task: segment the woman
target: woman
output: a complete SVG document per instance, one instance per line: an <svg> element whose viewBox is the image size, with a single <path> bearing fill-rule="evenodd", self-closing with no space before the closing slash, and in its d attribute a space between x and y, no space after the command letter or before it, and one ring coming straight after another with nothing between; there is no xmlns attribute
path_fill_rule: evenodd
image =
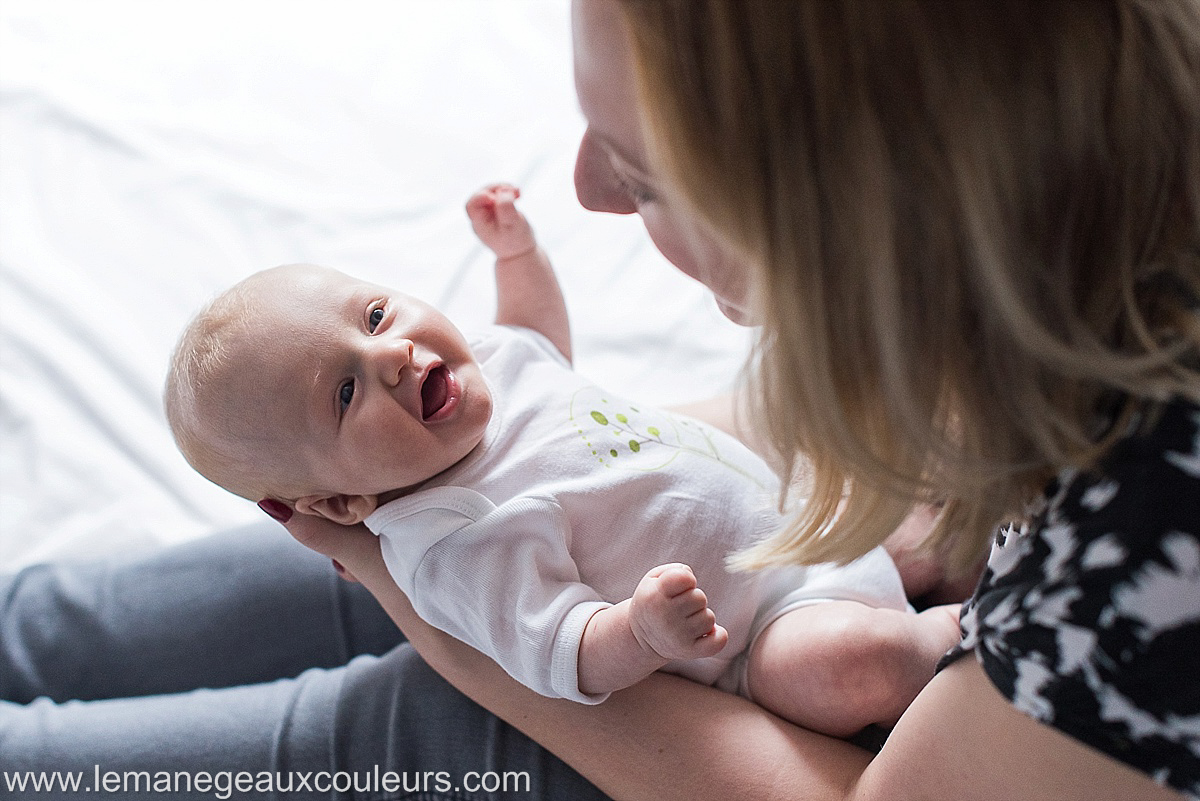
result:
<svg viewBox="0 0 1200 801"><path fill-rule="evenodd" d="M370 588L432 666L458 688L556 753L612 796L622 798L1172 798L1200 791L1200 319L1200 8L1185 2L921 4L578 0L575 7L576 85L588 123L575 174L580 200L593 210L641 214L657 245L677 266L707 284L731 319L764 323L757 375L772 444L791 468L802 453L811 461L813 500L793 527L746 559L750 564L851 557L878 543L917 502L944 503L935 538L966 566L1006 519L1026 524L1005 533L964 622L965 645L910 707L878 756L779 723L739 699L659 675L590 710L524 693L483 658L420 623L382 570L370 538L291 523L297 538L335 558Z"/></svg>

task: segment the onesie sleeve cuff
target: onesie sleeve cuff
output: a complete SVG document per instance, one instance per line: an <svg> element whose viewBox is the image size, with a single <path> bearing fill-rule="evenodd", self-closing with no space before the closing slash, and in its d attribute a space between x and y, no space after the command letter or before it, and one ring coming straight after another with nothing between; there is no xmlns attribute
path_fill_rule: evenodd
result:
<svg viewBox="0 0 1200 801"><path fill-rule="evenodd" d="M610 693L588 694L580 692L578 668L579 651L583 633L588 622L595 613L613 605L602 601L590 601L577 604L568 612L561 625L553 647L551 663L551 684L556 694L564 698L580 703L591 705L599 704L607 699Z"/></svg>

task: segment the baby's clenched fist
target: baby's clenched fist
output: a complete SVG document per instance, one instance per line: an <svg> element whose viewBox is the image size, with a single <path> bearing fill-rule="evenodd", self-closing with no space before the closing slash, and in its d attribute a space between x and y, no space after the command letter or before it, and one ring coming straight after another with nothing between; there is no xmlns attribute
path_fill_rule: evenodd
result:
<svg viewBox="0 0 1200 801"><path fill-rule="evenodd" d="M532 229L524 215L515 206L515 201L520 195L520 189L509 184L498 183L487 186L471 196L466 205L466 210L476 234L482 242L496 254L497 259L505 259L523 256L535 250L537 245Z"/></svg>
<svg viewBox="0 0 1200 801"><path fill-rule="evenodd" d="M630 612L631 627L639 644L662 658L671 660L704 658L720 652L728 641L728 632L716 623L715 613L707 607L707 599L690 567L678 562L652 568L639 583L631 599Z"/></svg>

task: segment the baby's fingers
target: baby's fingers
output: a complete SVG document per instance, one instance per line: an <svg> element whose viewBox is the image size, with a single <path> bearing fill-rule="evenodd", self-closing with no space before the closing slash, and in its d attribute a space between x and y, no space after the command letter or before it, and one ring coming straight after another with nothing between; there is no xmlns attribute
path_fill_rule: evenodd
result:
<svg viewBox="0 0 1200 801"><path fill-rule="evenodd" d="M708 633L696 639L693 644L691 658L702 658L715 655L724 649L728 643L729 637L727 630L722 626L713 624Z"/></svg>
<svg viewBox="0 0 1200 801"><path fill-rule="evenodd" d="M698 585L696 577L689 566L681 563L670 563L653 568L646 575L645 579L657 579L657 584L660 592L668 598L674 598L695 589Z"/></svg>
<svg viewBox="0 0 1200 801"><path fill-rule="evenodd" d="M712 633L716 627L716 620L715 613L710 609L705 607L682 619L681 632L692 639L700 638Z"/></svg>
<svg viewBox="0 0 1200 801"><path fill-rule="evenodd" d="M689 618L708 609L707 597L705 593L697 587L686 592L667 599L665 609L669 609L672 615L680 619Z"/></svg>
<svg viewBox="0 0 1200 801"><path fill-rule="evenodd" d="M485 193L497 199L504 197L511 199L515 199L520 197L520 189L514 185L506 182L497 182L486 186L481 192Z"/></svg>
<svg viewBox="0 0 1200 801"><path fill-rule="evenodd" d="M521 216L515 206L516 192L508 193L498 193L495 199L495 216L497 225L503 228L511 227L520 222Z"/></svg>
<svg viewBox="0 0 1200 801"><path fill-rule="evenodd" d="M477 192L470 196L465 207L468 215L473 218L484 214L494 207L494 200L488 190L484 189Z"/></svg>
<svg viewBox="0 0 1200 801"><path fill-rule="evenodd" d="M489 185L477 191L471 195L466 204L466 212L471 216L486 214L494 214L499 206L504 205L511 207L515 200L520 197L520 191L516 186L501 183Z"/></svg>

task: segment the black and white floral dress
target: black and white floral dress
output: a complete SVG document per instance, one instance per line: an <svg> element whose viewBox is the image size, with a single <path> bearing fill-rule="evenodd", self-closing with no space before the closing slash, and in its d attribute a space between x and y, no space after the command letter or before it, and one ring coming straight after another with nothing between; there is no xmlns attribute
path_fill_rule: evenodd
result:
<svg viewBox="0 0 1200 801"><path fill-rule="evenodd" d="M1200 799L1200 406L1177 400L1115 446L1097 468L1086 473L1066 471L1051 483L1025 527L1000 532L977 590L962 612L963 642L947 656L945 663L974 650L991 682L1020 710L1194 798Z"/></svg>

